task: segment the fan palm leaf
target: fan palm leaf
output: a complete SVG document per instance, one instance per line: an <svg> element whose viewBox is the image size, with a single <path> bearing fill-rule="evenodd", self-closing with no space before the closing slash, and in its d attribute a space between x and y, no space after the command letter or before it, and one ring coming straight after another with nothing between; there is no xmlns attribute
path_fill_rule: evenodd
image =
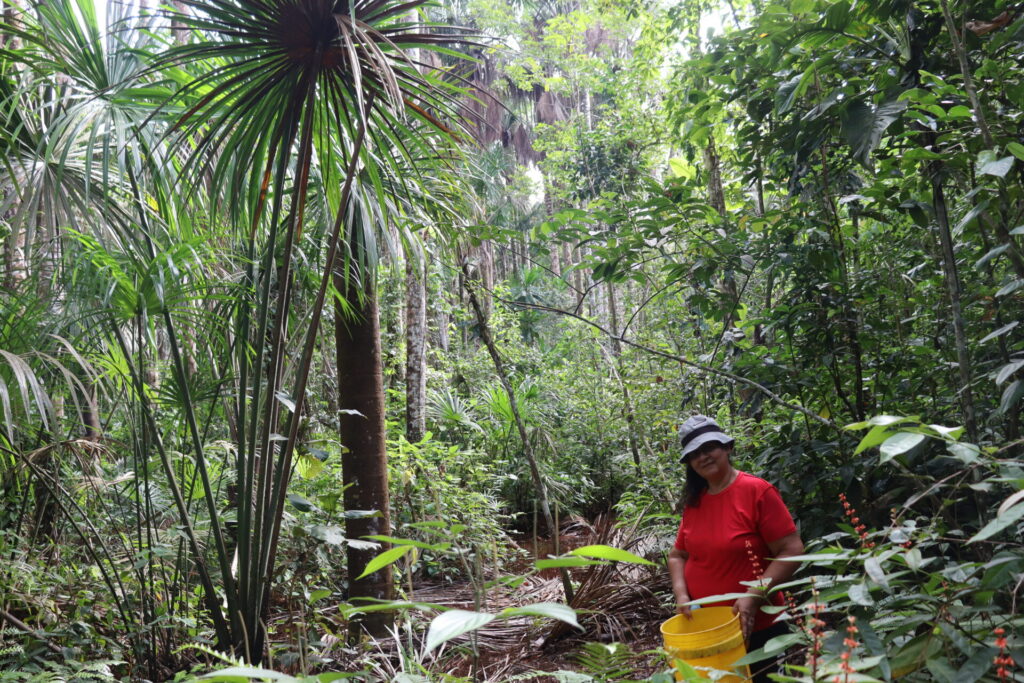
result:
<svg viewBox="0 0 1024 683"><path fill-rule="evenodd" d="M210 190L229 219L247 264L235 314L237 392L238 584L224 571L231 633L227 644L255 661L262 657L264 620L286 490L310 365L335 260L368 264L376 252L377 221L355 219L351 209L366 203L352 201L353 181L362 174L358 192L376 195L375 204L386 212L393 190L385 177L409 184L415 179L392 172L400 162L442 155L451 132L443 121L459 89L448 80L420 73L409 49L447 50L453 38L409 18L422 1L370 0L345 4L326 0L182 0L183 11L171 12L171 21L189 31L194 41L171 49L151 66L151 73L170 73L183 65L203 75L185 80L154 116L179 110L172 126L173 147L185 156L180 186L195 195ZM307 323L301 356L293 362L288 328L294 301L293 275L304 229L317 217L332 226L319 225L326 253L319 291ZM367 269L349 269L361 275L344 284L352 289L366 285ZM183 371L177 369L185 406L190 405ZM324 197L309 196L324 187Z"/></svg>

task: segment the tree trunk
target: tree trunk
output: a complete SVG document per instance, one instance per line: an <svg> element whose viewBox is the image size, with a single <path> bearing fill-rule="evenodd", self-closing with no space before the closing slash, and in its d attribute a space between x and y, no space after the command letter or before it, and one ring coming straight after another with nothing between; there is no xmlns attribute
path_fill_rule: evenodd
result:
<svg viewBox="0 0 1024 683"><path fill-rule="evenodd" d="M345 510L374 510L377 516L345 519L347 538L356 539L369 535L389 535L390 529L384 398L379 325L375 284L372 275L362 277L350 276L351 271L358 267L349 262L334 273L334 284L348 306L335 302L335 339L338 373L340 438L343 449L342 462ZM364 550L348 546L349 599L367 598L393 600L394 590L389 567L359 579L369 561L388 548ZM361 618L357 625L373 636L384 636L393 619L391 612L373 612ZM361 291L356 282L362 282Z"/></svg>
<svg viewBox="0 0 1024 683"><path fill-rule="evenodd" d="M509 381L502 361L490 332L486 317L473 287L470 283L468 268L464 263L463 268L464 276L462 282L477 320L481 339L484 343L492 359L498 377L509 399L509 404L522 444L524 455L528 462L536 490L538 501L549 533L557 540L559 531L552 514L543 477L540 472L535 455L519 410L514 390ZM574 595L568 571L563 566L560 570L566 602L566 604L571 604Z"/></svg>
<svg viewBox="0 0 1024 683"><path fill-rule="evenodd" d="M958 361L959 391L967 433L971 442L976 444L978 434L972 392L972 371L961 306L959 282L952 237L941 179L941 166L936 163L931 166L931 180L934 206L942 251L942 262L951 308L951 315Z"/></svg>
<svg viewBox="0 0 1024 683"><path fill-rule="evenodd" d="M426 343L426 306L424 261L409 255L406 260L406 435L409 442L416 443L422 439L425 432L426 365L425 361Z"/></svg>
<svg viewBox="0 0 1024 683"><path fill-rule="evenodd" d="M609 314L609 327L613 334L611 339L612 355L612 369L619 383L623 396L623 406L625 413L628 440L631 454L638 474L640 473L641 467L634 411L628 388L622 376L622 348L619 340L620 332L618 324L617 303L615 295L614 286L611 282L607 282L606 286Z"/></svg>
<svg viewBox="0 0 1024 683"><path fill-rule="evenodd" d="M720 160L717 152L713 135L709 135L708 143L704 150L704 165L707 175L707 192L709 205L715 209L720 216L725 216L726 212L724 193L721 177Z"/></svg>

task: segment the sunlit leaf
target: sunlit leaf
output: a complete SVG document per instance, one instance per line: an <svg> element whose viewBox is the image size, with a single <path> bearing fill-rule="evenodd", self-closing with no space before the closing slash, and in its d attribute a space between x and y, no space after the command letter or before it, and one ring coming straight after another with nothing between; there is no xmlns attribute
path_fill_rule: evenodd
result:
<svg viewBox="0 0 1024 683"><path fill-rule="evenodd" d="M1003 393L998 410L999 414L1007 414L1020 399L1024 394L1024 381L1020 380L1016 380L1007 386Z"/></svg>
<svg viewBox="0 0 1024 683"><path fill-rule="evenodd" d="M914 448L924 441L927 437L922 434L903 432L899 432L886 439L880 446L880 457L879 462L884 463L899 455L904 453Z"/></svg>
<svg viewBox="0 0 1024 683"><path fill-rule="evenodd" d="M1024 500L1024 489L1022 489L1009 496L999 507L997 513L999 515L1005 514L1010 508Z"/></svg>
<svg viewBox="0 0 1024 683"><path fill-rule="evenodd" d="M854 603L865 606L870 606L874 605L874 601L870 594L870 591L865 582L860 582L850 586L848 593L850 598Z"/></svg>
<svg viewBox="0 0 1024 683"><path fill-rule="evenodd" d="M505 608L499 615L503 617L527 616L546 617L567 623L577 628L582 628L578 623L575 610L561 603L543 602L530 604L521 607Z"/></svg>
<svg viewBox="0 0 1024 683"><path fill-rule="evenodd" d="M364 571L356 578L360 579L373 573L387 566L401 558L414 547L410 545L403 545L388 549L377 556L367 564Z"/></svg>
<svg viewBox="0 0 1024 683"><path fill-rule="evenodd" d="M985 540L994 536L1020 520L1024 515L1024 504L1018 503L999 513L996 517L990 521L976 534L969 539L968 543L973 543Z"/></svg>
<svg viewBox="0 0 1024 683"><path fill-rule="evenodd" d="M1022 367L1024 367L1024 359L1020 359L1011 362L1001 367L997 373L995 379L995 383L998 385L1003 383L1008 379Z"/></svg>
<svg viewBox="0 0 1024 683"><path fill-rule="evenodd" d="M976 463L980 458L980 448L974 444L962 443L951 443L947 445L947 449L953 457L967 465Z"/></svg>
<svg viewBox="0 0 1024 683"><path fill-rule="evenodd" d="M298 510L302 512L309 512L317 509L317 507L310 501L301 495L293 493L288 493L287 496L288 501Z"/></svg>
<svg viewBox="0 0 1024 683"><path fill-rule="evenodd" d="M330 545L340 545L344 543L346 539L343 530L336 526L318 525L310 526L309 535Z"/></svg>
<svg viewBox="0 0 1024 683"><path fill-rule="evenodd" d="M1013 167L1014 161L1014 157L1008 156L1002 158L989 161L979 166L978 173L985 175L989 175L1001 178L1005 177Z"/></svg>
<svg viewBox="0 0 1024 683"><path fill-rule="evenodd" d="M459 636L487 625L496 618L494 614L454 609L439 615L432 620L428 630L425 649L428 653L441 644Z"/></svg>
<svg viewBox="0 0 1024 683"><path fill-rule="evenodd" d="M590 545L574 549L568 553L569 555L586 557L607 560L654 566L654 563L627 551L605 545Z"/></svg>
<svg viewBox="0 0 1024 683"><path fill-rule="evenodd" d="M534 564L538 570L543 570L557 568L568 568L607 564L606 562L577 557L562 557L560 558L554 558L537 560Z"/></svg>
<svg viewBox="0 0 1024 683"><path fill-rule="evenodd" d="M889 586L888 579L877 557L869 556L864 563L865 571L872 580L881 585L887 587Z"/></svg>

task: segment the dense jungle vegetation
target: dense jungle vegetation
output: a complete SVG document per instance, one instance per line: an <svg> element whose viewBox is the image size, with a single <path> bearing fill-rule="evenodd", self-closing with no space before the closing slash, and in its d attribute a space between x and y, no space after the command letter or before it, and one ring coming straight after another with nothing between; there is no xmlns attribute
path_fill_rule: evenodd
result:
<svg viewBox="0 0 1024 683"><path fill-rule="evenodd" d="M808 553L788 591L791 633L766 648L790 653L783 681L1010 681L1024 678L1024 538L1024 249L1024 5L1006 0L665 0L173 0L169 3L80 0L7 0L0 25L0 490L0 679L21 681L120 680L672 681L656 629L674 610L664 563L677 526L683 477L676 428L690 414L712 415L737 438L736 466L774 482L796 518Z"/></svg>

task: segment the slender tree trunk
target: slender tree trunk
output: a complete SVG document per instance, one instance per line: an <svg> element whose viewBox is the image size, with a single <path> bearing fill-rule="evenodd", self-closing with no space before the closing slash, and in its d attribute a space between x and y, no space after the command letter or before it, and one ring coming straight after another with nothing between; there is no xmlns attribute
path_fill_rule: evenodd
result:
<svg viewBox="0 0 1024 683"><path fill-rule="evenodd" d="M971 383L972 379L972 370L961 307L960 288L951 231L941 178L941 166L936 163L931 166L930 178L932 187L933 200L942 252L942 260L947 290L950 300L951 314L958 360L959 394L963 410L966 429L971 442L977 443L977 428Z"/></svg>
<svg viewBox="0 0 1024 683"><path fill-rule="evenodd" d="M425 433L426 355L426 314L425 275L424 261L409 254L406 258L406 437L412 444L420 441Z"/></svg>
<svg viewBox="0 0 1024 683"><path fill-rule="evenodd" d="M713 207L721 216L725 216L726 210L724 192L721 177L720 159L717 152L713 134L709 136L707 145L704 150L704 167L708 177L707 189L709 205Z"/></svg>
<svg viewBox="0 0 1024 683"><path fill-rule="evenodd" d="M462 282L477 320L481 337L491 357L500 381L509 399L509 403L536 489L538 500L548 531L556 540L559 532L552 514L544 480L540 472L534 452L518 407L516 396L505 371L504 366L490 332L486 317L473 287L470 283L468 268L464 262ZM571 603L574 596L570 578L566 569L561 567L560 571L567 605Z"/></svg>
<svg viewBox="0 0 1024 683"><path fill-rule="evenodd" d="M379 325L375 285L372 275L361 277L350 276L351 262L334 273L335 286L346 303L335 302L335 339L338 373L340 438L343 449L342 462L345 510L376 510L376 516L346 519L347 538L356 539L369 535L390 535L389 496L385 428L385 410ZM365 550L348 546L349 598L393 599L394 587L388 567L359 579L367 564L385 548ZM394 618L390 612L373 612L361 618L358 626L375 636L385 636ZM356 281L362 283L361 291L356 285Z"/></svg>
<svg viewBox="0 0 1024 683"><path fill-rule="evenodd" d="M609 315L609 328L612 332L611 343L613 357L612 368L620 385L620 389L623 395L623 406L625 413L628 440L634 464L638 474L640 473L641 465L633 406L627 385L622 375L622 348L619 339L620 334L617 309L618 307L613 283L607 281L606 286Z"/></svg>

